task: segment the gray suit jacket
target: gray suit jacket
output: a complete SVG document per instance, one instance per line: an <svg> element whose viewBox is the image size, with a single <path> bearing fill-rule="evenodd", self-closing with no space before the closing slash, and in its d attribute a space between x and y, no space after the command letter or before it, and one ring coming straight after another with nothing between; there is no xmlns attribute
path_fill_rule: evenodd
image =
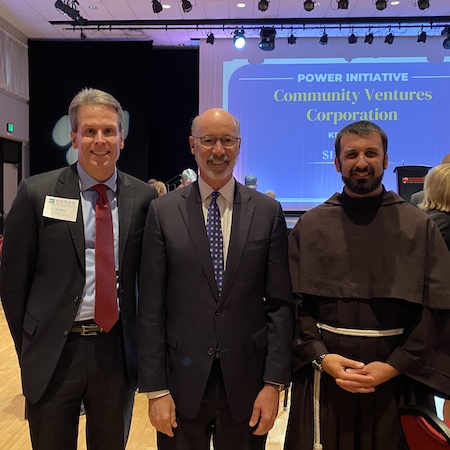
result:
<svg viewBox="0 0 450 450"><path fill-rule="evenodd" d="M170 389L178 411L185 417L194 418L197 414L215 355L216 348L220 348L220 362L231 412L236 420L242 420L251 414L253 403L264 382L269 381L285 384L290 383L293 336L293 304L288 267L287 248L287 232L283 213L278 202L262 194L236 183L231 235L223 291L219 298L212 266L198 186L197 182L190 186L159 198L151 203L144 236L140 283L139 318L139 387L142 392Z"/></svg>
<svg viewBox="0 0 450 450"><path fill-rule="evenodd" d="M424 198L424 191L422 190L412 194L410 199L410 203L415 206L418 206L423 202Z"/></svg>
<svg viewBox="0 0 450 450"><path fill-rule="evenodd" d="M21 368L24 394L30 402L37 402L45 391L58 361L77 312L85 283L84 228L80 201L76 222L62 221L43 217L42 213L46 195L75 199L81 199L76 165L30 177L21 182L6 223L3 251L1 293L4 310L15 344ZM136 331L136 295L137 275L139 268L144 223L150 201L156 196L156 191L146 183L118 171L119 250L119 298L127 369L130 386L135 386L137 379Z"/></svg>

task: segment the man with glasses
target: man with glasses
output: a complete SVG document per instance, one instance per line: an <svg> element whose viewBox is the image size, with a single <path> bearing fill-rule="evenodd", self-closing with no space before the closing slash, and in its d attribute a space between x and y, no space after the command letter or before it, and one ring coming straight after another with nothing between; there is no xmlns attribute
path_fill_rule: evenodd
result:
<svg viewBox="0 0 450 450"><path fill-rule="evenodd" d="M139 305L139 391L148 393L150 421L158 431L158 448L163 450L174 449L210 450L211 435L216 449L264 449L267 433L272 427L277 414L280 389L290 382L293 329L293 307L287 260L287 235L284 217L279 202L237 183L232 174L240 151L240 128L237 119L223 109L213 108L193 119L190 147L199 168L199 179L191 185L152 202L144 232Z"/></svg>

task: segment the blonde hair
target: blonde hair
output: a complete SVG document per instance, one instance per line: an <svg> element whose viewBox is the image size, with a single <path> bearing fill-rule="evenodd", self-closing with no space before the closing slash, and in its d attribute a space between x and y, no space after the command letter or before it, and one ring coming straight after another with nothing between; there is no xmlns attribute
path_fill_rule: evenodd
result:
<svg viewBox="0 0 450 450"><path fill-rule="evenodd" d="M426 211L435 209L446 212L450 212L450 164L446 163L447 164L440 164L433 169L426 175L424 183L424 201L418 206L422 209Z"/></svg>

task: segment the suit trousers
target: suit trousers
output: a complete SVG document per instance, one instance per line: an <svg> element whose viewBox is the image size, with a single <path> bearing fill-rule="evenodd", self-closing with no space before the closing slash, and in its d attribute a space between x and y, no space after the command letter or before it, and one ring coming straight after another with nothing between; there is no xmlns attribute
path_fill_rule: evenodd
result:
<svg viewBox="0 0 450 450"><path fill-rule="evenodd" d="M83 401L86 413L86 437L88 450L124 450L130 427L135 389L128 386L125 365L121 331L118 325L109 332L91 336L82 336L76 333L70 333L49 385L42 398L35 404L27 401L26 405L33 450L73 450L77 448L78 427L81 401Z"/></svg>
<svg viewBox="0 0 450 450"><path fill-rule="evenodd" d="M210 450L212 441L215 450L228 450L232 449L245 450L264 450L267 435L261 436L252 435L254 428L250 428L248 424L251 416L251 411L246 419L241 422L235 421L229 408L219 358L215 358L198 414L194 419L186 418L177 413L177 422L178 426L174 431L175 436L171 438L164 434L157 432L158 450Z"/></svg>

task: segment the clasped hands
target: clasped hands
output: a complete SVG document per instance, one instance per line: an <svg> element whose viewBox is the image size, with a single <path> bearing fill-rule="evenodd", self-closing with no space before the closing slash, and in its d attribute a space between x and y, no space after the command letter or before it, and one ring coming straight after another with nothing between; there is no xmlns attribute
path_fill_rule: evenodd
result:
<svg viewBox="0 0 450 450"><path fill-rule="evenodd" d="M327 354L322 362L322 366L323 370L334 378L338 386L347 391L353 393L370 393L375 391L375 387L397 376L400 372L387 363L379 361L374 361L367 364L347 358L337 354Z"/></svg>

